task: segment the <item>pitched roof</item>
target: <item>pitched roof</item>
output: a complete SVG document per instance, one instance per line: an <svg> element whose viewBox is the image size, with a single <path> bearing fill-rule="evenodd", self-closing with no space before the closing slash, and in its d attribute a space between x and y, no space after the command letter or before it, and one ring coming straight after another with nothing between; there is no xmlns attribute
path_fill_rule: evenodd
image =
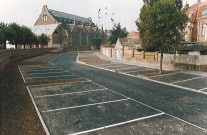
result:
<svg viewBox="0 0 207 135"><path fill-rule="evenodd" d="M66 13L58 11L57 11L50 9L49 10L49 11L51 14L55 19L60 18L66 19L75 20L82 22L88 23L92 23L92 21L90 19L78 16Z"/></svg>
<svg viewBox="0 0 207 135"><path fill-rule="evenodd" d="M126 38L119 38L119 40L121 43L126 42L128 42L128 39Z"/></svg>

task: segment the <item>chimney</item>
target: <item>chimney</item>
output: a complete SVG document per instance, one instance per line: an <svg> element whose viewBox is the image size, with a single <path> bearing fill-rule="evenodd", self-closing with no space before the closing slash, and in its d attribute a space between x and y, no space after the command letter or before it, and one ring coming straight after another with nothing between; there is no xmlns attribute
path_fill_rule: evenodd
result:
<svg viewBox="0 0 207 135"><path fill-rule="evenodd" d="M44 12L48 11L48 9L47 5L43 5L42 11Z"/></svg>
<svg viewBox="0 0 207 135"><path fill-rule="evenodd" d="M87 18L92 22L92 18L90 17Z"/></svg>
<svg viewBox="0 0 207 135"><path fill-rule="evenodd" d="M185 8L188 9L189 9L189 5L187 1L186 0Z"/></svg>

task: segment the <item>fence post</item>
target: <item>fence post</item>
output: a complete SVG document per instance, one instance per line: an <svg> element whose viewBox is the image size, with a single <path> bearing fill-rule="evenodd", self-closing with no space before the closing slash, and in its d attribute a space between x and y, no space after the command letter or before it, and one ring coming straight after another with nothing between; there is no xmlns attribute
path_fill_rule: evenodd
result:
<svg viewBox="0 0 207 135"><path fill-rule="evenodd" d="M142 59L145 59L145 53L146 52L142 51Z"/></svg>
<svg viewBox="0 0 207 135"><path fill-rule="evenodd" d="M132 49L132 54L131 58L135 57L134 56L134 49Z"/></svg>

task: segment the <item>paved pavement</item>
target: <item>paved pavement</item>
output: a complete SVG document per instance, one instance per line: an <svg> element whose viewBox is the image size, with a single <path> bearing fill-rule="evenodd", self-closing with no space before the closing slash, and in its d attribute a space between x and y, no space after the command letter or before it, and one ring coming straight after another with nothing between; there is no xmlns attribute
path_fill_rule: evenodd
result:
<svg viewBox="0 0 207 135"><path fill-rule="evenodd" d="M200 134L202 135L207 134L207 95L197 91L201 91L201 85L193 90L187 90L187 86L177 87L171 84L175 82L180 83L181 79L177 79L173 81L170 79L154 78L147 79L137 78L137 75L141 75L151 72L157 72L157 69L146 67L131 66L121 63L101 61L97 63L84 64L80 64L76 62L78 53L59 54L56 58L53 57L47 58L52 63L47 65L21 66L19 68L25 81L28 85L27 87L41 121L47 134L55 135L60 134L99 134L103 135L118 134L129 135L146 134ZM67 82L45 84L29 85L29 82L38 82L61 80L69 80L72 78L88 78L83 81ZM192 74L187 75L179 71L177 74L181 75L182 79L189 80L197 78L205 82L201 76ZM79 54L79 59L89 60L95 60L99 58L92 53ZM203 83L202 88L205 87L205 83ZM124 75L120 73L125 72ZM164 83L157 83L162 81Z"/></svg>
<svg viewBox="0 0 207 135"><path fill-rule="evenodd" d="M149 80L170 85L188 90L189 90L205 94L207 94L207 73L205 72L180 71L170 72L168 74L158 75L151 77L146 77L146 75L159 72L159 68L158 70L157 67L152 67L140 66L139 64L131 63L123 63L115 59L112 59L102 55L98 52L94 53L86 52L82 52L84 53L79 53L79 59L77 59L81 62L82 61L82 57L84 57L84 59L91 59L95 53L97 55L95 56L108 61L103 62L99 62L87 63L87 65L110 71L135 77L140 77Z"/></svg>

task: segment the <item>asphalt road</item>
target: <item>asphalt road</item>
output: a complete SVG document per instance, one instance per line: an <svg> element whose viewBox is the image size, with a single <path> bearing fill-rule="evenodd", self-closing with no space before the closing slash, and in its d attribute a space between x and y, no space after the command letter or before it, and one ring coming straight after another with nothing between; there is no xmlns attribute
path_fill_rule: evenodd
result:
<svg viewBox="0 0 207 135"><path fill-rule="evenodd" d="M170 123L175 124L186 127L186 123L189 131L193 133L191 134L196 134L196 128L205 132L198 132L198 134L205 134L207 130L207 95L190 91L150 81L132 77L125 75L104 70L77 63L76 60L78 53L66 53L68 54L63 54L51 62L56 65L56 66L65 70L69 71L82 78L87 78L94 82L114 91L124 95L137 101L147 105L163 112L167 115L158 117L171 117L169 119L177 119L173 121L160 122L156 116L154 121L158 122L154 125L159 124L164 126ZM120 132L125 129L122 127L119 128L115 127L109 131L107 128L103 134L107 134L107 132L115 132L119 131ZM148 130L151 130L157 126L150 126ZM97 131L98 134L102 134L102 131ZM135 123L138 125L141 123ZM148 122L150 123L150 119Z"/></svg>

